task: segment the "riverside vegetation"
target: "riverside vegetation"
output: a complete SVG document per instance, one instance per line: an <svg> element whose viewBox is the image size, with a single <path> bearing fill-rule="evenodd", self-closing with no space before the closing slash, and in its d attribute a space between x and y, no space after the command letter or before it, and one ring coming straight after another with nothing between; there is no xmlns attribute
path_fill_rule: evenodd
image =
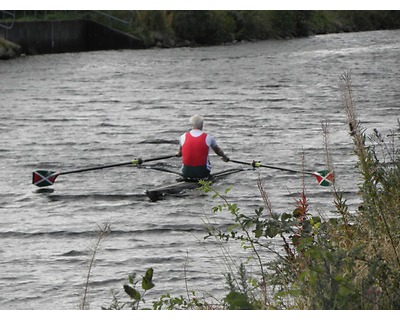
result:
<svg viewBox="0 0 400 320"><path fill-rule="evenodd" d="M387 11L383 10L375 11L319 11L315 10L301 11L282 10L266 11L236 11L232 10L206 11L199 10L191 11L181 10L177 11L155 10L123 11L125 10L111 11L29 11L21 10L19 11L9 12L5 15L0 16L0 25L11 26L16 21L68 20L69 19L88 19L134 36L142 41L144 48L161 47L165 48L195 46L216 45L241 41L252 41L272 39L284 39L330 33L368 31L400 28L400 11ZM0 60L14 58L20 55L22 50L15 43L11 46L2 39L0 34Z"/></svg>
<svg viewBox="0 0 400 320"><path fill-rule="evenodd" d="M5 60L14 58L20 55L22 50L20 46L16 44L6 40L0 37L0 60Z"/></svg>
<svg viewBox="0 0 400 320"><path fill-rule="evenodd" d="M165 10L103 11L26 11L15 11L15 17L16 21L39 20L89 19L130 34L137 37L143 41L146 48L157 46L166 47L205 45L215 45L239 41L244 41L303 37L318 34L365 31L400 28L400 11L387 11L383 10L373 11L364 10L360 11L347 10L343 11L294 10L268 10L246 11L224 10L215 11L203 10L189 11L185 10L171 11Z"/></svg>
<svg viewBox="0 0 400 320"><path fill-rule="evenodd" d="M347 72L341 76L341 89L350 135L354 143L354 151L358 158L355 168L362 177L359 186L360 204L355 212L351 212L341 191L333 184L332 195L336 210L334 217L327 218L320 214L310 213L305 188L300 192L293 211L279 214L274 213L262 180L257 181L263 201L263 206L248 214L241 213L240 208L229 200L229 188L223 193L217 192L209 183L203 183L202 189L222 201L211 210L216 214L228 214L232 220L231 226L224 228L207 222L208 233L204 239L215 238L223 247L226 242L236 242L250 257L239 265L233 259L225 261L231 271L226 274L227 294L221 301L198 296L186 286L186 295L174 297L167 293L150 304L155 310L243 309L271 309L334 310L365 309L395 310L400 308L400 260L399 253L400 237L399 233L400 217L400 164L399 149L395 147L399 133L392 130L388 143L376 129L372 135L367 137L359 121L351 87L351 77ZM149 268L140 282L134 274L128 276L129 283L122 286L127 297L123 303L114 291L112 303L103 309L149 309L149 304L145 304L145 295L154 287L153 276L154 269ZM323 124L323 134L328 166L332 170L332 164L329 160L328 126ZM249 264L257 266L256 271L248 272Z"/></svg>

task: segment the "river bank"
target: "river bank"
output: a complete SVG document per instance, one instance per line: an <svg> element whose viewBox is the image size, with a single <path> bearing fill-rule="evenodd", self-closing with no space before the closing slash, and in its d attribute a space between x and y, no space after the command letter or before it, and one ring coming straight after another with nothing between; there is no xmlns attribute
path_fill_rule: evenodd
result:
<svg viewBox="0 0 400 320"><path fill-rule="evenodd" d="M400 28L400 11L331 11L307 10L231 11L224 10L184 11L155 10L145 11L92 11L21 11L7 12L13 17L13 21L3 20L5 25L12 24L13 28L5 28L0 36L9 41L18 44L15 46L0 40L0 59L9 59L24 54L33 54L104 50L191 47L212 46L230 43L279 39L303 38L315 35L395 29ZM22 49L17 49L19 45Z"/></svg>
<svg viewBox="0 0 400 320"><path fill-rule="evenodd" d="M106 50L129 49L143 49L144 47L142 40L134 36L106 26L91 20L78 20L56 20L34 21L15 21L12 27L4 31L2 35L8 42L12 42L19 45L20 49L17 53L29 55L47 54Z"/></svg>
<svg viewBox="0 0 400 320"><path fill-rule="evenodd" d="M0 41L0 59L9 59L23 54L35 54L101 50L165 48L212 46L230 43L280 39L304 38L315 35L396 29L400 28L400 11L336 11L302 10L230 11L226 10L174 11L167 10L111 11L18 11L8 12L9 19L4 20L3 24L9 27L1 31L0 36L22 47L22 51L7 43ZM31 24L21 32L15 29L24 24Z"/></svg>
<svg viewBox="0 0 400 320"><path fill-rule="evenodd" d="M20 56L21 54L21 46L19 46L19 45L4 39L5 38L0 38L0 60L6 60L15 58Z"/></svg>

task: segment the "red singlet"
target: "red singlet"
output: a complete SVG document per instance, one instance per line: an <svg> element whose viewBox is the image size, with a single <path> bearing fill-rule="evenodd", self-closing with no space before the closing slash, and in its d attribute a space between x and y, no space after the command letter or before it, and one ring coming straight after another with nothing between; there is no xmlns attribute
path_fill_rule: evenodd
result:
<svg viewBox="0 0 400 320"><path fill-rule="evenodd" d="M209 151L209 147L206 143L206 139L207 135L206 133L202 133L199 137L193 137L188 131L185 135L185 141L182 147L182 163L187 166L205 166L207 163L208 155Z"/></svg>

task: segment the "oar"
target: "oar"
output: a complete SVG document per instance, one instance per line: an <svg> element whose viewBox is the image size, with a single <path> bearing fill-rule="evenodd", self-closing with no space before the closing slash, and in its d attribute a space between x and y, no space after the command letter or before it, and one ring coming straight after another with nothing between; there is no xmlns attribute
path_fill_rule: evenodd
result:
<svg viewBox="0 0 400 320"><path fill-rule="evenodd" d="M176 156L174 155L169 155L167 156L163 156L154 158L146 159L137 158L128 162L125 162L101 166L88 168L74 170L62 172L58 172L46 170L39 170L33 171L32 183L39 187L44 187L48 186L53 185L55 181L58 176L63 175L83 172L108 168L122 166L131 165L136 166L146 162L161 160L171 158Z"/></svg>
<svg viewBox="0 0 400 320"><path fill-rule="evenodd" d="M268 168L285 171L295 173L307 174L315 176L320 186L330 186L333 182L334 184L334 175L332 171L324 170L317 171L315 172L305 171L301 171L290 169L273 166L261 164L259 161L254 161L250 163L248 162L244 162L230 159L229 161L240 164L253 166L255 168L263 167Z"/></svg>
<svg viewBox="0 0 400 320"><path fill-rule="evenodd" d="M164 172L175 174L180 176L183 177L183 174L181 172L177 172L177 171L162 167L158 167L149 165L150 166L142 166L138 168L143 169L147 169L159 171Z"/></svg>

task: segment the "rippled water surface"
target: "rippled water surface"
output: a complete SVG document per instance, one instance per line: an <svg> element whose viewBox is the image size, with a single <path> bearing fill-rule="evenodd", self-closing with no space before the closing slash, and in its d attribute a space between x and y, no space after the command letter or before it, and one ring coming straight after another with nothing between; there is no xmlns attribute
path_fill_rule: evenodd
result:
<svg viewBox="0 0 400 320"><path fill-rule="evenodd" d="M227 214L214 215L211 209L219 201L198 191L194 191L153 203L142 193L146 189L173 182L176 175L131 167L121 167L59 176L51 194L35 193L36 187L31 184L33 169L64 171L129 161L137 157L149 158L176 153L178 137L188 128L188 119L194 112L205 116L205 130L215 136L219 144L232 159L244 161L261 160L263 164L301 170L303 155L307 170L325 169L326 164L321 123L328 121L331 154L338 186L345 194L351 207L356 206L358 177L353 167L355 163L342 105L339 78L346 71L350 71L360 120L369 133L375 127L385 135L398 128L400 84L400 31L379 31L374 32L326 35L294 40L237 44L217 47L134 51L107 51L21 57L17 60L0 62L0 164L1 168L0 199L0 309L77 309L81 300L91 252L97 239L95 234L104 223L111 222L111 232L101 243L91 275L88 299L92 309L109 306L112 300L111 289L119 291L122 299L122 287L131 272L142 275L148 267L154 267L154 297L167 292L186 295L186 286L200 295L206 293L221 297L226 291L222 274L227 271L217 243L203 240L206 233L205 220L224 226L230 222ZM263 178L274 212L293 211L296 193L302 189L302 177L283 171L264 168L232 175L216 183L218 191L231 186L230 201L237 203L243 212L252 212L263 203L257 188L258 177ZM312 213L320 212L325 217L333 214L331 189L320 187L312 176L306 176L304 181ZM225 163L213 154L213 171L236 167L234 163ZM236 246L228 246L237 261L246 259L246 253ZM162 161L175 169L179 169L179 158Z"/></svg>

